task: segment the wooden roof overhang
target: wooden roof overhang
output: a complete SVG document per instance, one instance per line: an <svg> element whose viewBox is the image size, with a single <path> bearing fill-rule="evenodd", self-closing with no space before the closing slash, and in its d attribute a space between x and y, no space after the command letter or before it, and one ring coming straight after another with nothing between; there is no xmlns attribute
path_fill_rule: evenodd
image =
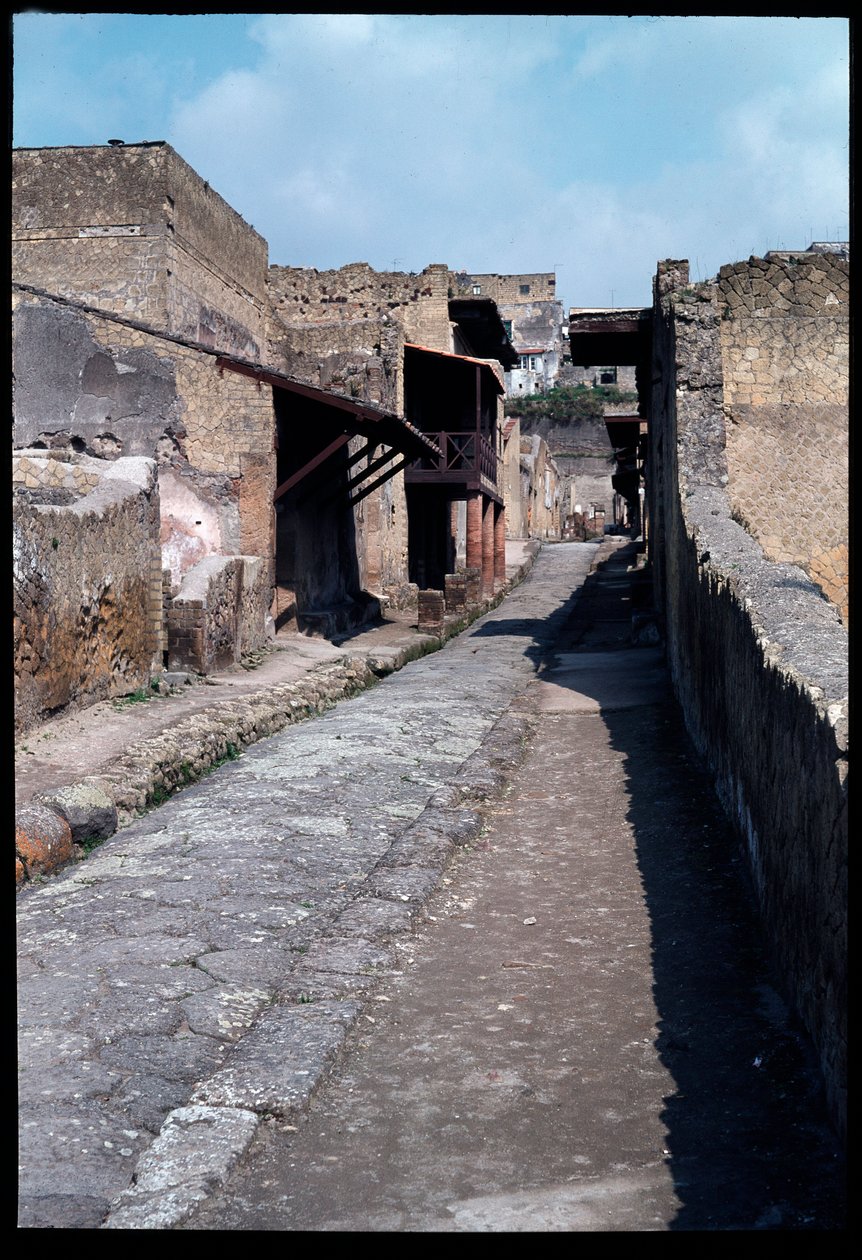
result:
<svg viewBox="0 0 862 1260"><path fill-rule="evenodd" d="M501 317L496 301L488 297L449 298L449 316L457 324L477 355L498 360L504 368L510 369L518 365L519 358L518 353L512 344Z"/></svg>
<svg viewBox="0 0 862 1260"><path fill-rule="evenodd" d="M581 366L607 365L637 365L649 359L652 328L652 312L650 308L633 308L597 309L571 308L569 316L569 336L573 364Z"/></svg>
<svg viewBox="0 0 862 1260"><path fill-rule="evenodd" d="M296 380L286 374L222 354L215 362L220 372L228 370L334 410L339 413L338 419L342 432L278 487L273 495L275 502L306 478L357 435L365 437L367 443L340 468L339 475L382 446L390 448L351 478L331 497L335 498L346 491L348 505L354 505L417 458L441 456L441 450L432 439L403 418L367 402L361 402ZM398 453L403 457L398 463L390 463ZM368 478L379 472L379 476L369 483Z"/></svg>

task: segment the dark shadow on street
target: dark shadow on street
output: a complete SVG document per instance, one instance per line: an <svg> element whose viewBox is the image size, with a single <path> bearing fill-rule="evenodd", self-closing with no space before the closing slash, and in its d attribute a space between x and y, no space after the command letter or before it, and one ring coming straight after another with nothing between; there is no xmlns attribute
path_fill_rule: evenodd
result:
<svg viewBox="0 0 862 1260"><path fill-rule="evenodd" d="M651 923L654 1000L659 1013L657 1049L677 1088L664 1101L667 1159L681 1206L669 1229L840 1229L844 1221L845 1192L842 1150L828 1122L822 1085L811 1043L784 1004L759 927L741 846L718 800L712 778L694 750L668 682L665 702L605 709L600 687L592 686L614 748L624 754L629 801L627 815L635 837L638 864ZM630 608L648 606L644 574L636 571L637 544L622 546L587 582L555 626L555 649L548 651L543 633L527 651L540 672L553 666L560 653L620 652L620 669L647 658L632 646ZM578 693L591 695L590 670L577 674ZM630 569L630 589L620 580Z"/></svg>

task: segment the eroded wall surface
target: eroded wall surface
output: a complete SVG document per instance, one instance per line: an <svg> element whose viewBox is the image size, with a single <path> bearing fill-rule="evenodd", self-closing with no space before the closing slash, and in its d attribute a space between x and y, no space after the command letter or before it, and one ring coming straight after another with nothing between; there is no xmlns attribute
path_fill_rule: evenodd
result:
<svg viewBox="0 0 862 1260"><path fill-rule="evenodd" d="M847 632L836 609L799 565L770 559L757 539L740 524L729 484L730 447L722 365L724 305L718 283L688 287L687 264L667 262L658 268L654 317L653 384L647 485L650 511L650 555L658 598L666 619L668 658L675 688L694 742L714 772L719 793L741 836L765 931L783 987L817 1048L832 1114L840 1131L846 1126L847 1040Z"/></svg>
<svg viewBox="0 0 862 1260"><path fill-rule="evenodd" d="M848 504L849 263L830 254L801 254L793 258L753 259L720 268L718 299L722 313L720 335L726 415L728 489L735 512L772 560L797 563L817 582L846 619L848 612Z"/></svg>
<svg viewBox="0 0 862 1260"><path fill-rule="evenodd" d="M162 635L161 559L158 536L159 508L156 466L152 460L129 458L112 462L31 451L13 458L13 562L15 713L16 730L25 731L59 709L81 707L95 701L149 687L152 671L161 667Z"/></svg>
<svg viewBox="0 0 862 1260"><path fill-rule="evenodd" d="M13 367L15 378L14 446L72 447L85 453L110 459L133 455L156 459L163 483L162 536L166 562L177 580L205 554L258 554L271 563L273 553L274 423L271 389L236 373L218 370L213 356L145 331L130 321L116 320L25 291L16 292L13 331Z"/></svg>
<svg viewBox="0 0 862 1260"><path fill-rule="evenodd" d="M403 379L401 373L404 341L443 351L452 351L448 303L448 271L444 265L431 265L418 274L376 271L364 263L355 263L334 271L270 266L268 280L270 308L269 341L272 363L312 384L378 403L397 414L403 414Z"/></svg>

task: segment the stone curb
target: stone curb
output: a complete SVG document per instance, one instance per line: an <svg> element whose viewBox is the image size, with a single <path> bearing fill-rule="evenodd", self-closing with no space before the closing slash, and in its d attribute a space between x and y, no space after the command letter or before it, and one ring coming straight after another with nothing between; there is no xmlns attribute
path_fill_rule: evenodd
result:
<svg viewBox="0 0 862 1260"><path fill-rule="evenodd" d="M315 666L304 677L218 706L186 719L171 728L127 748L99 775L90 775L67 787L35 796L32 803L52 812L72 828L72 846L40 840L26 805L16 810L16 887L25 886L33 877L44 877L85 856L88 849L229 760L235 759L244 749L303 720L318 715L375 684L382 677L439 648L501 602L528 574L540 549L538 542L496 595L466 615L447 624L441 636L417 634L416 641L391 654L370 652L367 657L345 654L344 661Z"/></svg>
<svg viewBox="0 0 862 1260"><path fill-rule="evenodd" d="M367 888L336 917L320 943L281 987L280 1002L264 1011L251 1030L234 1047L228 1060L192 1089L190 1105L170 1111L154 1141L139 1158L130 1187L114 1198L101 1228L170 1229L184 1223L209 1195L220 1188L250 1145L262 1121L274 1117L285 1123L304 1116L315 1093L335 1068L357 1021L369 1017L367 1008L379 979L396 964L395 951L387 942L405 938L417 914L440 883L456 849L479 837L483 826L482 813L463 802L484 803L501 794L524 757L532 723L527 717L507 711L496 721L477 750L462 765L451 786L436 791L421 814L393 844L368 877Z"/></svg>

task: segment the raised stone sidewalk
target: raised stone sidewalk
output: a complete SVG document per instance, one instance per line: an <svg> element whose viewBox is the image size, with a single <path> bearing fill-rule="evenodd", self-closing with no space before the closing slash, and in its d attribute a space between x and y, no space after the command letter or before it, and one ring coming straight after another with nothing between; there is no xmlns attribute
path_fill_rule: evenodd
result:
<svg viewBox="0 0 862 1260"><path fill-rule="evenodd" d="M260 740L329 709L432 650L464 628L467 618L449 620L441 637L420 633L408 614L388 613L385 621L334 643L295 635L278 637L267 651L255 653L239 667L194 683L186 676L166 675L150 698L105 701L47 723L16 740L16 883L38 880L85 855L107 837ZM473 619L498 602L528 574L539 548L537 541L507 541L507 582L495 599L472 611Z"/></svg>

